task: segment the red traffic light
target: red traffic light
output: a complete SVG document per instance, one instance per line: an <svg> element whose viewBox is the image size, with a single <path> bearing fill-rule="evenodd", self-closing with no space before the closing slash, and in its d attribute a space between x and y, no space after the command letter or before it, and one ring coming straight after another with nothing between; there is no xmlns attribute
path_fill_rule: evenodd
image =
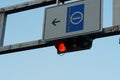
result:
<svg viewBox="0 0 120 80"><path fill-rule="evenodd" d="M67 50L66 47L64 43L60 43L58 46L58 51L61 53L67 52L65 51Z"/></svg>
<svg viewBox="0 0 120 80"><path fill-rule="evenodd" d="M56 41L55 44L56 50L57 48L58 53L65 53L67 49L65 43L62 41Z"/></svg>
<svg viewBox="0 0 120 80"><path fill-rule="evenodd" d="M92 42L93 40L88 37L84 37L80 36L82 37L66 38L68 39L59 40L55 41L55 46L57 50L58 54L60 54L70 52L82 50L90 49L92 46Z"/></svg>

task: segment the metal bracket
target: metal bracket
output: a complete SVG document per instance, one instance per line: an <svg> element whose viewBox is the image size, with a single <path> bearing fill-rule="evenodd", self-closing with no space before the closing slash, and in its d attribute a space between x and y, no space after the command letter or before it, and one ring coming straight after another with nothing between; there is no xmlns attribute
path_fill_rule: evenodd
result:
<svg viewBox="0 0 120 80"><path fill-rule="evenodd" d="M0 46L3 46L4 38L5 32L5 28L7 15L4 13L0 13Z"/></svg>
<svg viewBox="0 0 120 80"><path fill-rule="evenodd" d="M60 4L60 0L56 0L56 4L59 5Z"/></svg>

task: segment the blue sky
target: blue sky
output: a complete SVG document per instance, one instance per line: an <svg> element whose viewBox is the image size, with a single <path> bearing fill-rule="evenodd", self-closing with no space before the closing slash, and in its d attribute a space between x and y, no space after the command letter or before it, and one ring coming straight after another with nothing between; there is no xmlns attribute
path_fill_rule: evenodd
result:
<svg viewBox="0 0 120 80"><path fill-rule="evenodd" d="M69 53L62 56L57 55L57 52L54 46L31 50L28 51L18 52L12 54L0 55L0 80L120 80L120 75L119 77L120 71L120 60L119 56L120 56L119 52L120 50L119 39L119 35L115 36L104 38L94 40L92 48L90 50L80 51ZM17 43L35 40L41 39L42 38L42 34L44 18L44 9L46 8L42 7L44 8L39 8L14 14L8 15L6 27L5 41L4 45L12 44ZM104 8L103 13L104 11L103 25L104 27L108 27L112 25L112 0L104 0ZM3 7L28 1L31 1L29 0L0 0L0 7Z"/></svg>

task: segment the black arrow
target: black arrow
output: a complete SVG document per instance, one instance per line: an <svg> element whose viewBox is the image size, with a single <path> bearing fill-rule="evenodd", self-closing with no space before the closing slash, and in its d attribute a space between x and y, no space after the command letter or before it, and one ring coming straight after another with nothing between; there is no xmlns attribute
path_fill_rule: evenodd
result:
<svg viewBox="0 0 120 80"><path fill-rule="evenodd" d="M57 22L58 23L61 21L56 19L58 18L55 18L52 22L52 23L55 27Z"/></svg>

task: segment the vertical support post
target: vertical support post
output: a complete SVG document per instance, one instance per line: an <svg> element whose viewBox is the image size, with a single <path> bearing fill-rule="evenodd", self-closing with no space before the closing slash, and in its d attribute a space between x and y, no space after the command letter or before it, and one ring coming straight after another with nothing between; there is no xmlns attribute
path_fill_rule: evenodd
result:
<svg viewBox="0 0 120 80"><path fill-rule="evenodd" d="M120 25L120 6L119 3L120 5L120 0L113 0L113 25Z"/></svg>
<svg viewBox="0 0 120 80"><path fill-rule="evenodd" d="M3 46L4 39L5 31L6 21L7 15L4 13L0 13L0 46Z"/></svg>

